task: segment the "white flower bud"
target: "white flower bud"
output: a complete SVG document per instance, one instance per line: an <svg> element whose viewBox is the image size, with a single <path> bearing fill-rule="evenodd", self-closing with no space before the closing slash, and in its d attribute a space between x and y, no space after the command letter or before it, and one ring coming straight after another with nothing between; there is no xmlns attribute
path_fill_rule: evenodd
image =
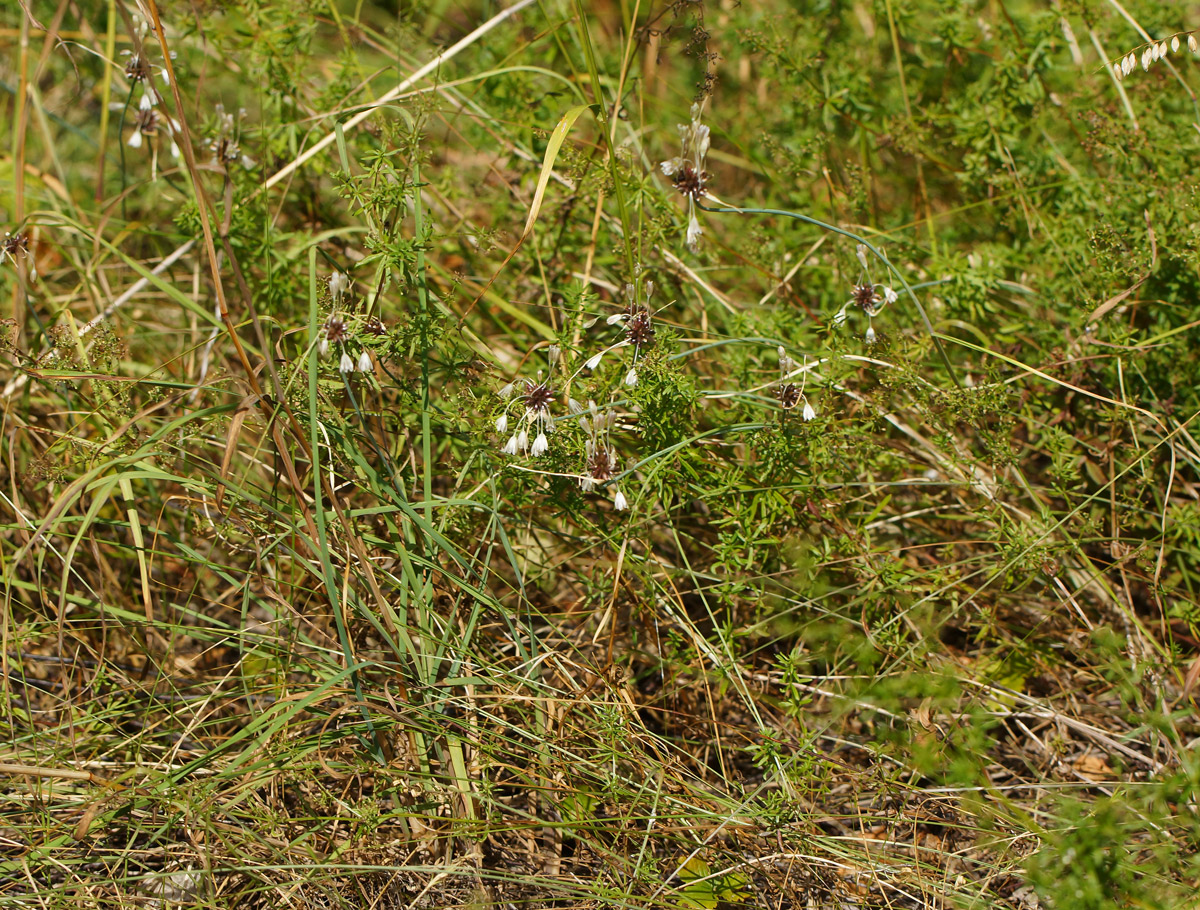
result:
<svg viewBox="0 0 1200 910"><path fill-rule="evenodd" d="M628 318L628 314L624 313L617 313L610 316L605 320L608 325L613 325L621 322Z"/></svg>
<svg viewBox="0 0 1200 910"><path fill-rule="evenodd" d="M802 416L805 421L811 421L817 416L815 410L810 403L806 399L803 407Z"/></svg>
<svg viewBox="0 0 1200 910"><path fill-rule="evenodd" d="M343 373L348 373L353 371L355 366L354 361L347 352L343 351L339 365L339 370Z"/></svg>
<svg viewBox="0 0 1200 910"><path fill-rule="evenodd" d="M495 423L495 428L497 433L502 434L506 433L508 425L508 416L507 412L503 412L497 419Z"/></svg>
<svg viewBox="0 0 1200 910"><path fill-rule="evenodd" d="M868 249L864 244L860 243L856 245L856 256L865 271L868 267L867 253Z"/></svg>
<svg viewBox="0 0 1200 910"><path fill-rule="evenodd" d="M323 358L328 354L330 344L328 338L322 337L318 344L318 348L319 356Z"/></svg>
<svg viewBox="0 0 1200 910"><path fill-rule="evenodd" d="M1176 53L1179 51L1180 45L1179 37L1177 35L1172 37L1170 44L1170 49L1172 53Z"/></svg>
<svg viewBox="0 0 1200 910"><path fill-rule="evenodd" d="M365 349L360 355L357 364L357 370L360 372L370 372L372 369L372 363L370 355Z"/></svg>
<svg viewBox="0 0 1200 910"><path fill-rule="evenodd" d="M1194 34L1189 34L1187 41L1188 47L1189 49L1194 55L1200 53L1200 44Z"/></svg>
<svg viewBox="0 0 1200 910"><path fill-rule="evenodd" d="M614 495L614 509L618 511L625 511L628 507L628 503L626 497L618 488Z"/></svg>
<svg viewBox="0 0 1200 910"><path fill-rule="evenodd" d="M561 356L561 348L558 344L549 345L548 352L548 358L551 368L555 367Z"/></svg>
<svg viewBox="0 0 1200 910"><path fill-rule="evenodd" d="M547 451L548 447L548 441L544 432L540 432L535 439L531 449L531 455L534 457L539 457Z"/></svg>
<svg viewBox="0 0 1200 910"><path fill-rule="evenodd" d="M131 148L141 148L143 141L143 135L140 129L135 129L127 143Z"/></svg>
<svg viewBox="0 0 1200 910"><path fill-rule="evenodd" d="M624 384L629 387L633 387L636 386L638 379L636 368L631 368L626 375L624 380Z"/></svg>
<svg viewBox="0 0 1200 910"><path fill-rule="evenodd" d="M594 371L600 363L605 352L601 351L587 360L584 365L586 369Z"/></svg>
<svg viewBox="0 0 1200 910"><path fill-rule="evenodd" d="M869 326L865 334L865 339L866 343L870 344L874 344L876 340L876 333L873 326Z"/></svg>

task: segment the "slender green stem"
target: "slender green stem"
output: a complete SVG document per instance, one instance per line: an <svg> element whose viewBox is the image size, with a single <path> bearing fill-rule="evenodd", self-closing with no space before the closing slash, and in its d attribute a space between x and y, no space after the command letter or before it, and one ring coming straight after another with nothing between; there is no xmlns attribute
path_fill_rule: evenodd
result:
<svg viewBox="0 0 1200 910"><path fill-rule="evenodd" d="M620 177L615 146L612 139L608 113L605 103L591 39L587 15L582 0L574 0L582 33L582 44L592 84L597 116L608 154L608 166L621 221L627 271L632 280L634 273L635 262L631 234L631 224L628 216L623 186Z"/></svg>

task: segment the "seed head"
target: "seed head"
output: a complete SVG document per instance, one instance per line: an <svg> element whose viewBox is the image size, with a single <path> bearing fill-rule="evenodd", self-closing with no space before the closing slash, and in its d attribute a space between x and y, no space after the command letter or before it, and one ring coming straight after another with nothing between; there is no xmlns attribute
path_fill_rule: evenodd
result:
<svg viewBox="0 0 1200 910"><path fill-rule="evenodd" d="M532 415L547 415L554 398L554 390L545 382L535 382L531 380L526 380L526 392L522 397L528 412Z"/></svg>
<svg viewBox="0 0 1200 910"><path fill-rule="evenodd" d="M785 410L790 410L794 408L800 400L801 394L797 385L793 383L789 382L781 385L776 389L775 394L780 403L780 406Z"/></svg>
<svg viewBox="0 0 1200 910"><path fill-rule="evenodd" d="M880 298L874 286L869 284L855 284L852 293L852 301L864 310L869 315L873 315L876 310L876 306Z"/></svg>
<svg viewBox="0 0 1200 910"><path fill-rule="evenodd" d="M337 344L345 343L349 336L347 325L344 318L337 314L331 314L327 319L322 330L324 338L330 343Z"/></svg>
<svg viewBox="0 0 1200 910"><path fill-rule="evenodd" d="M634 312L627 321L625 327L626 338L628 342L639 348L648 348L653 345L655 337L655 330L650 312L643 307Z"/></svg>

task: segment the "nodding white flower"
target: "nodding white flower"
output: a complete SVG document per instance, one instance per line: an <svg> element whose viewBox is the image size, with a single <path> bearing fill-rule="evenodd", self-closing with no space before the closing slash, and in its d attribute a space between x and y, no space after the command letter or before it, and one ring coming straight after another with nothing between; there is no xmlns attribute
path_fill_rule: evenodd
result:
<svg viewBox="0 0 1200 910"><path fill-rule="evenodd" d="M508 383L499 390L497 394L503 399L507 399L511 397L515 388L515 384L512 382Z"/></svg>
<svg viewBox="0 0 1200 910"><path fill-rule="evenodd" d="M318 344L318 348L319 356L323 358L328 354L330 344L327 337L322 336Z"/></svg>
<svg viewBox="0 0 1200 910"><path fill-rule="evenodd" d="M624 312L620 312L609 316L606 320L606 324L611 325L621 322L628 318L628 313Z"/></svg>
<svg viewBox="0 0 1200 910"><path fill-rule="evenodd" d="M578 415L584 412L583 406L576 400L572 398L568 398L568 410L571 415Z"/></svg>
<svg viewBox="0 0 1200 910"><path fill-rule="evenodd" d="M502 449L502 453L509 456L516 456L518 449L518 436L515 434L510 437Z"/></svg>
<svg viewBox="0 0 1200 910"><path fill-rule="evenodd" d="M143 133L139 130L135 130L130 137L127 142L128 145L133 148L140 148L143 144Z"/></svg>
<svg viewBox="0 0 1200 910"><path fill-rule="evenodd" d="M1152 60L1152 51L1147 47L1142 53L1140 61L1142 67L1144 71L1148 71L1149 65Z"/></svg>
<svg viewBox="0 0 1200 910"><path fill-rule="evenodd" d="M630 369L626 375L624 380L624 384L629 387L637 386L638 378L636 367Z"/></svg>
<svg viewBox="0 0 1200 910"><path fill-rule="evenodd" d="M845 322L848 316L848 308L849 304L842 307L834 316L832 321L835 326L840 326Z"/></svg>
<svg viewBox="0 0 1200 910"><path fill-rule="evenodd" d="M678 126L682 146L680 156L661 162L660 166L663 174L671 178L674 186L687 200L688 225L686 232L687 247L695 253L702 231L696 215L696 202L706 194L706 184L709 176L705 169L705 160L710 142L710 128L700 122L701 108L698 103L692 106L690 124Z"/></svg>
<svg viewBox="0 0 1200 910"><path fill-rule="evenodd" d="M329 290L332 297L335 301L339 301L349 288L350 282L348 277L345 273L338 271L334 271L331 275L328 281Z"/></svg>
<svg viewBox="0 0 1200 910"><path fill-rule="evenodd" d="M357 368L359 372L370 372L372 369L372 361L369 352L365 350L363 350L360 355L357 364Z"/></svg>
<svg viewBox="0 0 1200 910"><path fill-rule="evenodd" d="M605 351L601 351L594 355L585 362L584 367L586 369L594 371L599 365L604 355Z"/></svg>
<svg viewBox="0 0 1200 910"><path fill-rule="evenodd" d="M816 412L812 405L805 398L802 414L803 419L806 421L810 421L816 418Z"/></svg>
<svg viewBox="0 0 1200 910"><path fill-rule="evenodd" d="M883 296L886 303L889 304L895 303L898 299L898 294L894 289L888 286L883 286Z"/></svg>
<svg viewBox="0 0 1200 910"><path fill-rule="evenodd" d="M865 335L865 340L867 344L874 344L876 341L876 333L873 327L869 325Z"/></svg>
<svg viewBox="0 0 1200 910"><path fill-rule="evenodd" d="M522 427L516 437L516 447L522 452L528 451L529 446L527 430L523 427Z"/></svg>
<svg viewBox="0 0 1200 910"><path fill-rule="evenodd" d="M1178 35L1172 37L1170 44L1170 49L1172 53L1178 53L1180 46L1180 41Z"/></svg>
<svg viewBox="0 0 1200 910"><path fill-rule="evenodd" d="M508 422L508 417L507 412L503 412L497 419L495 423L495 429L497 433L502 435L507 432Z"/></svg>
<svg viewBox="0 0 1200 910"><path fill-rule="evenodd" d="M539 457L547 451L548 447L548 441L545 432L539 432L533 443L530 453L533 457Z"/></svg>
<svg viewBox="0 0 1200 910"><path fill-rule="evenodd" d="M689 221L685 237L686 245L693 253L698 252L699 246L699 239L703 232L702 228L694 211L691 211Z"/></svg>
<svg viewBox="0 0 1200 910"><path fill-rule="evenodd" d="M1168 53L1168 47L1166 42L1161 42L1158 46L1157 50L1159 59L1166 57Z"/></svg>
<svg viewBox="0 0 1200 910"><path fill-rule="evenodd" d="M628 503L624 494L617 488L614 495L614 509L618 511L625 511L628 507Z"/></svg>
<svg viewBox="0 0 1200 910"><path fill-rule="evenodd" d="M355 367L355 364L349 353L343 350L339 365L339 370L343 373L348 373L353 371Z"/></svg>

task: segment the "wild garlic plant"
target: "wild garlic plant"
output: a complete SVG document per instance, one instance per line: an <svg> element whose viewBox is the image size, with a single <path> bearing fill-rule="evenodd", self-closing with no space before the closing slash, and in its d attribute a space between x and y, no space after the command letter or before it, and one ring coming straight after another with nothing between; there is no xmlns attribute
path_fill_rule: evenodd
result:
<svg viewBox="0 0 1200 910"><path fill-rule="evenodd" d="M794 410L798 404L802 404L801 414L804 421L814 420L818 415L805 394L805 387L807 379L807 356L803 366L799 366L786 352L781 344L777 349L781 379L775 391L775 395L785 413ZM799 371L801 380L799 386L792 380Z"/></svg>
<svg viewBox="0 0 1200 910"><path fill-rule="evenodd" d="M615 482L618 472L618 457L610 438L617 419L616 411L610 409L600 411L594 401L589 400L587 412L577 418L586 435L583 472L580 477L580 487L585 493L607 484L611 489L614 507L618 512L628 508L628 501Z"/></svg>
<svg viewBox="0 0 1200 910"><path fill-rule="evenodd" d="M696 213L698 200L705 195L708 175L704 165L710 143L710 128L701 122L701 104L692 104L690 123L677 125L682 146L680 155L664 161L660 165L663 174L671 178L674 186L687 200L688 223L685 234L686 245L693 253L698 251L700 237L703 232Z"/></svg>
<svg viewBox="0 0 1200 910"><path fill-rule="evenodd" d="M865 314L868 323L864 338L869 345L876 341L876 333L871 320L886 306L897 302L898 296L891 286L874 282L871 273L867 247L860 242L856 248L856 255L862 269L859 279L852 288L851 297L834 316L833 323L839 326L847 320L849 308L856 306Z"/></svg>
<svg viewBox="0 0 1200 910"><path fill-rule="evenodd" d="M317 343L319 355L324 359L332 351L339 354L338 371L344 374L355 372L371 372L373 368L371 353L362 341L361 335L380 337L386 334L386 329L378 318L373 316L350 319L342 309L351 285L349 276L337 270L327 279L330 296L334 308L321 327ZM355 346L359 348L357 358L352 354Z"/></svg>
<svg viewBox="0 0 1200 910"><path fill-rule="evenodd" d="M495 423L495 431L502 436L508 433L510 422L509 414L514 408L518 411L512 433L501 449L502 453L513 457L527 453L537 459L549 449L548 435L555 429L552 411L557 391L551 382L556 367L561 363L561 347L552 344L548 350L548 364L547 378L543 380L543 373L540 369L535 377L511 381L501 388L498 393L506 403Z"/></svg>

